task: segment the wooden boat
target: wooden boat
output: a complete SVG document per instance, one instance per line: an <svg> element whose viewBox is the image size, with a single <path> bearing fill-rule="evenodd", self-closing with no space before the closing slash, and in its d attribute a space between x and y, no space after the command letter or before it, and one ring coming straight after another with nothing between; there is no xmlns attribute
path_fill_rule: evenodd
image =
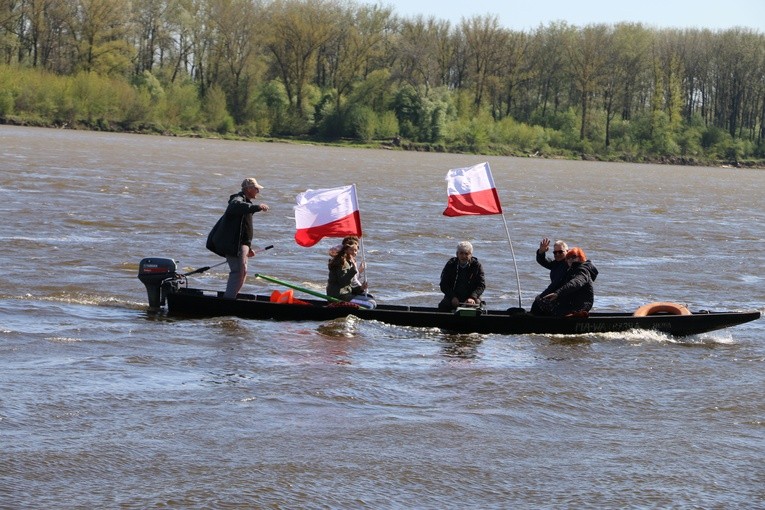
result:
<svg viewBox="0 0 765 510"><path fill-rule="evenodd" d="M139 278L146 287L151 308L160 308L166 305L169 315L195 317L232 316L260 320L305 321L325 321L353 315L366 320L375 320L391 325L440 329L452 332L492 334L555 334L570 335L638 330L653 330L676 336L685 336L713 331L745 323L760 318L760 311L736 311L722 312L702 311L690 312L678 304L678 314L667 313L668 303L657 303L656 314L646 313L643 306L639 314L602 312L592 313L585 317L548 317L532 315L520 309L488 310L461 308L454 312L443 312L434 307L380 304L373 308L366 308L343 302L330 302L325 299L297 300L285 303L272 300L273 296L241 294L235 299L225 299L222 292L188 288L186 276L209 269L204 267L188 274L179 274L173 259L145 258L139 265ZM307 289L294 287L309 293L333 299ZM282 283L286 282L260 275L265 278Z"/></svg>
<svg viewBox="0 0 765 510"><path fill-rule="evenodd" d="M633 329L658 331L676 336L692 335L722 329L755 320L760 317L760 311L736 312L693 312L689 315L660 314L635 317L632 313L591 313L586 317L542 317L519 311L493 310L482 311L460 310L453 312L442 312L433 307L380 304L373 309L312 299L295 304L272 302L270 296L241 294L234 300L222 298L222 293L181 287L166 293L168 313L174 316L208 317L213 316L236 316L249 319L296 321L325 321L352 315L367 320L374 320L398 326L433 328L462 333L505 334L578 334L628 331Z"/></svg>

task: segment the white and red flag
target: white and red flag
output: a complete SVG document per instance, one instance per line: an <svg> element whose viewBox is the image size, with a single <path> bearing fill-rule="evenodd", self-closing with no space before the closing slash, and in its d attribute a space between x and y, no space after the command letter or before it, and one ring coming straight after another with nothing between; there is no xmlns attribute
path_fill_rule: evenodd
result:
<svg viewBox="0 0 765 510"><path fill-rule="evenodd" d="M443 212L444 216L483 215L502 214L502 210L488 162L485 162L471 167L452 169L446 174L448 199L447 206Z"/></svg>
<svg viewBox="0 0 765 510"><path fill-rule="evenodd" d="M313 246L324 237L344 237L350 235L355 235L360 237L362 233L360 217L355 185L334 188L311 190L298 194L296 198L298 204L294 207L296 226L295 240L298 244L305 247Z"/></svg>

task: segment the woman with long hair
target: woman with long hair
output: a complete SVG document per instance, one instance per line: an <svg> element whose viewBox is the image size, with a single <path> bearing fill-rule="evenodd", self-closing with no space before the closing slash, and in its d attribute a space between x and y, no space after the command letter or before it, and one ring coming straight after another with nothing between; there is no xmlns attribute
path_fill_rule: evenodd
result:
<svg viewBox="0 0 765 510"><path fill-rule="evenodd" d="M359 247L358 241L350 239L345 241L328 262L328 281L326 289L327 295L348 302L354 300L367 301L371 301L366 294L368 286L367 282L359 283L357 276L360 271L356 261L356 257L358 253ZM363 271L363 262L360 267Z"/></svg>

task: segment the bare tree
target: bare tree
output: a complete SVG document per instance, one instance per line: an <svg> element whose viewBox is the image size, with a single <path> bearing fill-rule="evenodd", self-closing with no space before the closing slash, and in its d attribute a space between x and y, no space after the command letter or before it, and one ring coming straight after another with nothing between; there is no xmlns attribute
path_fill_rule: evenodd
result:
<svg viewBox="0 0 765 510"><path fill-rule="evenodd" d="M499 119L509 116L515 103L528 87L530 80L534 73L534 67L529 60L530 37L522 32L508 32L504 47L498 60L497 79L499 86L492 101L495 106L492 111L495 118Z"/></svg>
<svg viewBox="0 0 765 510"><path fill-rule="evenodd" d="M384 62L385 43L394 20L390 8L363 5L358 7L352 6L343 9L333 36L324 47L322 54L327 71L328 81L336 93L336 107L340 110L341 100L351 89L354 83L358 82Z"/></svg>
<svg viewBox="0 0 765 510"><path fill-rule="evenodd" d="M425 20L421 15L409 20L404 20L401 24L396 41L395 49L397 57L394 78L411 85L416 89L422 86L426 95L431 88L444 84L450 73L448 69L451 63L451 57L449 49L450 38L448 32L444 34L444 25L437 22L433 16Z"/></svg>
<svg viewBox="0 0 765 510"><path fill-rule="evenodd" d="M305 118L304 90L313 74L316 64L319 49L336 35L339 9L331 0L277 0L269 7L267 47L273 58L273 64L286 90L291 106L301 118Z"/></svg>
<svg viewBox="0 0 765 510"><path fill-rule="evenodd" d="M611 124L616 115L620 113L623 119L628 120L634 107L633 101L634 90L639 87L645 86L645 75L648 69L647 64L650 45L650 34L641 24L629 24L625 23L616 26L612 35L612 43L603 48L607 60L606 64L609 70L605 77L603 84L603 108L606 121L605 128L605 147L611 147Z"/></svg>
<svg viewBox="0 0 765 510"><path fill-rule="evenodd" d="M471 66L469 70L475 106L480 109L489 77L498 75L498 67L497 63L501 57L501 52L505 49L508 36L508 32L500 27L497 16L474 16L467 20L463 19L460 25L460 29L464 35L468 51L468 61Z"/></svg>
<svg viewBox="0 0 765 510"><path fill-rule="evenodd" d="M216 39L213 45L216 56L220 58L221 66L218 81L226 93L229 110L237 123L245 120L246 109L249 99L252 84L263 71L258 61L263 43L260 35L265 30L262 25L263 9L251 0L213 0L211 23L215 26Z"/></svg>
<svg viewBox="0 0 765 510"><path fill-rule="evenodd" d="M563 107L564 95L567 89L568 77L565 61L565 48L573 39L572 34L577 30L573 27L561 22L551 24L546 27L541 27L532 35L529 47L529 60L533 67L533 73L536 78L535 91L535 96L529 97L530 105L526 106L527 110L536 111L538 117L546 127L549 113L555 114Z"/></svg>
<svg viewBox="0 0 765 510"><path fill-rule="evenodd" d="M579 102L581 119L580 128L580 141L585 139L590 104L590 100L601 85L606 75L606 56L602 49L609 43L610 30L607 25L600 24L598 25L589 25L574 34L575 39L566 47L571 80L579 95Z"/></svg>

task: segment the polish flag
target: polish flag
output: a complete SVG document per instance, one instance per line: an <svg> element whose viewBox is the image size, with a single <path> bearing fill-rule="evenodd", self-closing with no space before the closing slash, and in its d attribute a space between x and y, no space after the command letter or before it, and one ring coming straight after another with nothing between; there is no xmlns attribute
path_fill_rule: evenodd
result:
<svg viewBox="0 0 765 510"><path fill-rule="evenodd" d="M502 210L488 162L471 167L452 169L446 174L448 199L447 206L443 212L444 216L483 215L502 214Z"/></svg>
<svg viewBox="0 0 765 510"><path fill-rule="evenodd" d="M309 190L296 196L297 204L294 208L296 225L295 239L298 244L305 247L313 246L324 237L342 237L350 235L362 236L360 216L355 185L327 189Z"/></svg>

